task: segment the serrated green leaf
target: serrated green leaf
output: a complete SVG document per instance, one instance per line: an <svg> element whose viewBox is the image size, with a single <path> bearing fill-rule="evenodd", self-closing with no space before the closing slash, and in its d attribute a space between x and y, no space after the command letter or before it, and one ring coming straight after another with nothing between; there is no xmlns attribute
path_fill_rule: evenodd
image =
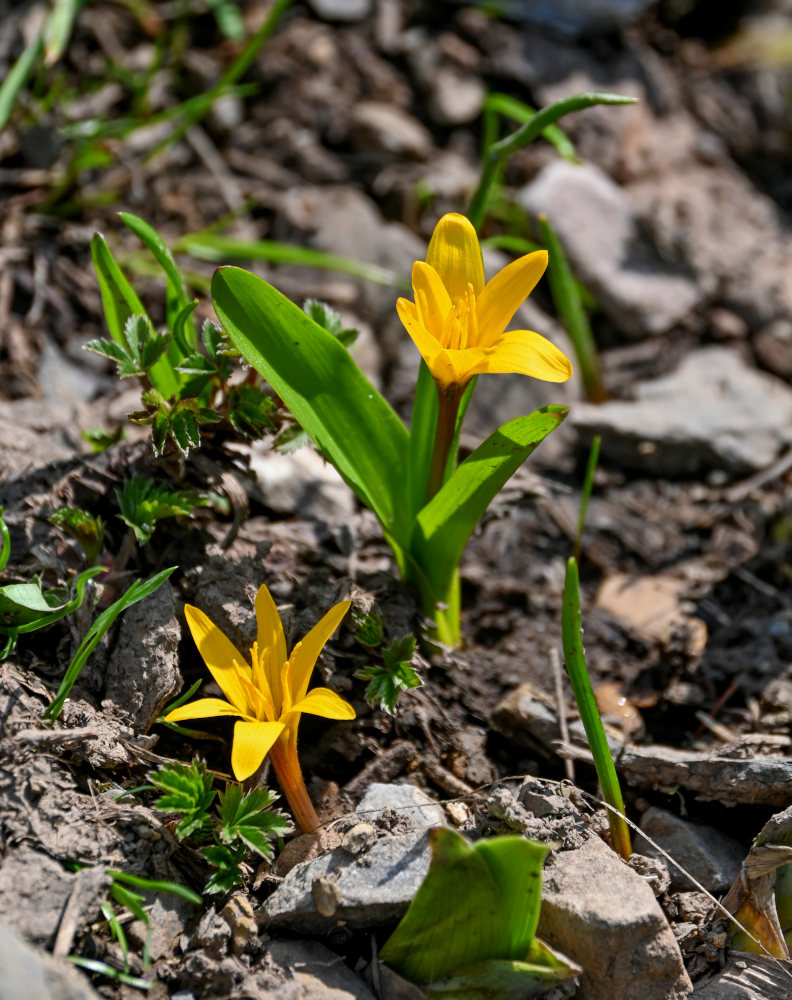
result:
<svg viewBox="0 0 792 1000"><path fill-rule="evenodd" d="M95 563L102 549L104 538L104 525L101 518L95 516L86 511L79 508L64 506L53 510L50 515L50 521L79 543L82 548L89 563Z"/></svg>
<svg viewBox="0 0 792 1000"><path fill-rule="evenodd" d="M212 285L214 307L233 344L274 389L314 441L321 453L329 458L345 480L379 518L389 538L401 546L408 540L409 514L404 498L408 437L406 428L387 402L369 382L342 345L266 282L238 268L224 267L215 272Z"/></svg>
<svg viewBox="0 0 792 1000"><path fill-rule="evenodd" d="M365 645L372 649L377 648L382 644L383 638L383 623L382 616L375 612L360 615L358 614L354 615L355 633L355 639Z"/></svg>
<svg viewBox="0 0 792 1000"><path fill-rule="evenodd" d="M276 450L283 454L289 454L310 443L310 438L306 431L296 423L287 427L279 433L274 442L274 446Z"/></svg>
<svg viewBox="0 0 792 1000"><path fill-rule="evenodd" d="M231 785L221 798L220 811L222 823L220 834L222 840L229 845L240 839L249 847L267 859L272 858L272 848L270 840L287 832L289 823L284 815L270 808L275 796L267 789L255 789L243 798L241 786Z"/></svg>
<svg viewBox="0 0 792 1000"><path fill-rule="evenodd" d="M202 497L192 491L174 490L162 484L143 476L135 476L124 485L116 494L120 509L119 517L133 530L138 542L142 545L149 541L158 521L167 518L177 516L189 516L195 507L203 503Z"/></svg>
<svg viewBox="0 0 792 1000"><path fill-rule="evenodd" d="M227 399L228 419L234 429L244 436L254 438L260 437L264 432L275 428L272 416L277 409L272 399L260 389L254 386L243 385L231 387L228 392Z"/></svg>

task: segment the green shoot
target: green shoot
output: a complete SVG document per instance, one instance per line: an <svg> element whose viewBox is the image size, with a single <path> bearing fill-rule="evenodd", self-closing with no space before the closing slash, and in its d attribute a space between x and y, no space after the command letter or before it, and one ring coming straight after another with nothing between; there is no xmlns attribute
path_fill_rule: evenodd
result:
<svg viewBox="0 0 792 1000"><path fill-rule="evenodd" d="M54 700L43 713L45 717L54 722L60 714L64 704L90 655L120 614L128 608L147 597L169 578L177 567L173 566L160 572L145 581L135 580L123 595L97 617L89 629L71 661ZM93 572L103 572L103 567L93 567Z"/></svg>
<svg viewBox="0 0 792 1000"><path fill-rule="evenodd" d="M635 103L635 98L614 94L589 91L562 99L536 113L514 132L490 146L483 164L479 183L470 203L468 216L476 230L480 230L485 217L492 189L497 181L501 169L511 156L542 134L548 126L552 125L567 114L596 105L621 105Z"/></svg>
<svg viewBox="0 0 792 1000"><path fill-rule="evenodd" d="M416 644L414 637L409 635L400 639L394 640L382 652L384 663L380 665L370 665L356 672L355 677L369 681L365 694L366 700L371 707L381 709L392 716L396 715L398 698L403 691L413 689L422 685L422 680L411 664Z"/></svg>
<svg viewBox="0 0 792 1000"><path fill-rule="evenodd" d="M441 828L431 831L432 858L430 868L407 912L380 952L382 960L430 996L465 997L525 997L579 973L581 969L565 957L554 952L535 937L541 901L541 870L548 847L518 836L496 837L471 844L455 831Z"/></svg>
<svg viewBox="0 0 792 1000"><path fill-rule="evenodd" d="M89 565L93 565L97 562L102 551L104 539L104 526L101 519L80 508L64 506L53 510L49 518L52 523L59 527L70 537L77 541L84 553Z"/></svg>
<svg viewBox="0 0 792 1000"><path fill-rule="evenodd" d="M133 976L112 966L98 959L87 958L80 956L70 955L66 958L74 965L93 973L102 975L108 978L135 989L149 991L155 984L151 981Z"/></svg>
<svg viewBox="0 0 792 1000"><path fill-rule="evenodd" d="M342 320L338 313L327 304L315 299L307 299L303 305L304 312L321 327L333 335L342 344L348 348L356 339L359 333L353 328L345 328Z"/></svg>
<svg viewBox="0 0 792 1000"><path fill-rule="evenodd" d="M10 551L11 547L10 538L10 534L2 515L4 510L3 506L0 505L0 572L4 569L7 564L10 557Z"/></svg>
<svg viewBox="0 0 792 1000"><path fill-rule="evenodd" d="M150 541L158 521L175 516L190 516L195 508L204 504L203 498L195 492L182 490L174 490L162 484L143 476L134 476L116 493L120 509L119 517L132 529L139 544L144 545Z"/></svg>
<svg viewBox="0 0 792 1000"><path fill-rule="evenodd" d="M573 550L574 559L579 562L581 554L582 542L589 503L593 489L594 479L599 459L601 443L601 435L595 435L592 441L581 493L581 499L578 514L577 527Z"/></svg>
<svg viewBox="0 0 792 1000"><path fill-rule="evenodd" d="M624 818L624 802L610 749L594 695L583 649L578 569L576 559L572 556L567 563L562 615L563 646L568 674L592 755L605 802L611 807L608 811L608 819L614 848L626 862L630 859L631 847L629 829Z"/></svg>
<svg viewBox="0 0 792 1000"><path fill-rule="evenodd" d="M206 766L202 761L195 760L190 764L172 763L149 775L150 782L161 793L155 804L155 808L160 811L181 813L182 817L174 831L179 839L196 838L206 832L211 822L208 811L217 793L212 789L213 777L207 773Z"/></svg>
<svg viewBox="0 0 792 1000"><path fill-rule="evenodd" d="M381 615L375 612L371 612L367 614L354 614L355 639L362 644L372 649L377 649L382 644L384 636L383 620Z"/></svg>
<svg viewBox="0 0 792 1000"><path fill-rule="evenodd" d="M128 317L123 330L124 344L112 340L96 340L85 343L84 349L97 354L115 363L117 367L117 373L120 378L127 378L131 377L148 380L149 371L165 352L170 339L167 334L157 334L148 316L135 315Z"/></svg>
<svg viewBox="0 0 792 1000"><path fill-rule="evenodd" d="M592 403L601 403L607 399L608 395L603 383L599 355L581 297L579 286L572 273L561 243L545 215L538 217L542 239L549 253L548 275L551 291L557 312L572 342L586 398Z"/></svg>
<svg viewBox="0 0 792 1000"><path fill-rule="evenodd" d="M233 846L238 839L266 860L272 860L273 854L271 840L286 833L288 824L283 815L270 808L276 797L268 788L257 788L245 795L240 785L231 784L220 798L220 811L221 824L219 835L224 844Z"/></svg>
<svg viewBox="0 0 792 1000"><path fill-rule="evenodd" d="M102 428L89 428L82 432L81 438L89 444L91 451L95 454L99 454L105 451L112 446L123 440L125 435L123 427L119 427L114 431L108 431Z"/></svg>

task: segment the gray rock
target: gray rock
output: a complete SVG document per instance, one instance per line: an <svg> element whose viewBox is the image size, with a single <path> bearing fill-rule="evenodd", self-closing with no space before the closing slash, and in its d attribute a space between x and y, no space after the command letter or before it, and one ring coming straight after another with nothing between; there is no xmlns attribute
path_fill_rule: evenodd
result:
<svg viewBox="0 0 792 1000"><path fill-rule="evenodd" d="M696 1000L788 1000L790 993L789 963L779 961L767 956L754 954L732 953L726 967L694 992Z"/></svg>
<svg viewBox="0 0 792 1000"><path fill-rule="evenodd" d="M177 693L182 685L182 678L178 665L178 648L181 637L181 628L177 618L173 589L167 580L150 596L126 611L122 617L118 639L108 666L105 693L107 698L126 711L132 717L135 730L147 732L166 703Z"/></svg>
<svg viewBox="0 0 792 1000"><path fill-rule="evenodd" d="M670 477L690 475L713 469L731 476L747 475L766 467L792 440L792 390L781 381L747 366L737 355L725 348L707 347L691 353L673 374L639 385L634 402L613 401L599 406L584 404L575 407L570 419L586 443L596 434L603 435L603 451L611 462L630 468Z"/></svg>
<svg viewBox="0 0 792 1000"><path fill-rule="evenodd" d="M406 820L415 830L426 830L446 825L444 809L420 788L411 784L395 784L373 783L368 788L356 811L361 817L370 821L386 810L393 810Z"/></svg>
<svg viewBox="0 0 792 1000"><path fill-rule="evenodd" d="M449 66L442 66L436 72L430 86L428 97L428 109L433 119L443 125L461 125L472 121L479 115L486 96L486 89L480 77L464 70Z"/></svg>
<svg viewBox="0 0 792 1000"><path fill-rule="evenodd" d="M578 39L598 34L615 32L635 21L654 5L655 0L510 0L506 5L507 14L550 28L555 32L567 38Z"/></svg>
<svg viewBox="0 0 792 1000"><path fill-rule="evenodd" d="M101 904L106 896L107 879L102 871L92 883L79 873L69 873L56 861L46 855L23 846L6 854L0 869L0 919L13 926L16 932L32 944L44 947L52 947L65 909L74 893L81 895L80 913L74 916L83 916L83 925L96 918Z"/></svg>
<svg viewBox="0 0 792 1000"><path fill-rule="evenodd" d="M417 159L425 159L433 147L432 138L428 130L415 118L395 105L377 101L360 101L355 105L352 115L353 130L358 140L378 151L396 156L408 156Z"/></svg>
<svg viewBox="0 0 792 1000"><path fill-rule="evenodd" d="M349 969L338 955L319 942L277 941L269 945L262 965L249 975L242 984L241 991L257 1000L374 1000L374 996L363 981Z"/></svg>
<svg viewBox="0 0 792 1000"><path fill-rule="evenodd" d="M295 866L287 874L278 888L264 905L264 913L271 926L307 933L325 933L342 924L355 928L368 928L396 921L403 915L428 870L430 858L429 838L427 830L413 830L402 836L387 836L377 841L366 851L354 857L340 847L329 853ZM325 905L331 898L329 883L335 883L335 909ZM314 892L314 885L321 882L321 892ZM321 911L317 903L317 896L321 904Z"/></svg>
<svg viewBox="0 0 792 1000"><path fill-rule="evenodd" d="M590 1000L612 1000L617 997L651 1000L678 1000L692 990L676 940L648 884L627 866L597 836L592 836L578 849L553 854L545 865L538 935L584 967L580 994Z"/></svg>
<svg viewBox="0 0 792 1000"><path fill-rule="evenodd" d="M0 453L4 457L0 466L0 482L5 482L27 469L39 468L74 458L75 454L85 450L79 436L81 428L87 426L89 419L88 407L77 404L70 404L54 399L25 398L11 401L0 401Z"/></svg>
<svg viewBox="0 0 792 1000"><path fill-rule="evenodd" d="M643 814L640 828L706 889L713 893L725 892L738 876L745 852L739 843L714 828L685 820L659 808L652 807ZM672 891L682 891L694 888L689 879L673 865L669 865ZM653 857L663 857L647 840L637 836L634 847L639 853Z"/></svg>
<svg viewBox="0 0 792 1000"><path fill-rule="evenodd" d="M357 853L351 853L342 846L293 867L264 906L265 917L272 926L308 933L326 933L341 923L354 928L366 928L396 921L403 915L428 870L430 859L429 828L445 824L444 811L419 788L408 785L390 785L374 783L356 810L365 823L394 818L403 833L386 835L361 847Z"/></svg>
<svg viewBox="0 0 792 1000"><path fill-rule="evenodd" d="M318 17L328 21L345 22L358 22L368 16L372 8L371 0L309 0L310 5Z"/></svg>
<svg viewBox="0 0 792 1000"><path fill-rule="evenodd" d="M301 518L314 518L328 524L347 522L356 509L354 494L331 464L327 462L309 445L288 454L281 454L260 440L251 445L250 467L257 479L267 506L276 512L291 514L299 510Z"/></svg>
<svg viewBox="0 0 792 1000"><path fill-rule="evenodd" d="M635 338L664 332L685 317L702 299L702 291L687 273L664 262L639 230L635 213L623 191L600 169L590 164L578 166L559 159L545 167L537 178L518 192L517 199L534 218L545 213L563 245L574 273L596 295L609 319L624 334Z"/></svg>
<svg viewBox="0 0 792 1000"><path fill-rule="evenodd" d="M0 995L15 1000L99 1000L98 996L80 972L67 961L56 959L29 946L11 932L6 925L0 924Z"/></svg>

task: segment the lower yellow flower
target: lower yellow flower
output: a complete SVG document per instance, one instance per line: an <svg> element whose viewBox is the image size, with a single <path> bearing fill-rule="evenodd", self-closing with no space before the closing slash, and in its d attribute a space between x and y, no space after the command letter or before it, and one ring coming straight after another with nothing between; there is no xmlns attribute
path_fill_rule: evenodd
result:
<svg viewBox="0 0 792 1000"><path fill-rule="evenodd" d="M255 773L268 755L286 797L302 830L306 832L316 828L319 823L306 792L297 756L297 729L301 713L307 713L331 719L354 719L354 708L329 688L316 688L308 692L308 684L319 654L349 609L351 601L344 601L334 606L295 647L287 659L284 631L274 602L266 586L261 585L256 597L257 640L250 649L250 663L219 628L198 608L186 605L185 614L192 635L207 667L227 699L203 698L174 709L164 719L173 722L221 716L239 716L234 728L231 764L235 776L240 782Z"/></svg>
<svg viewBox="0 0 792 1000"><path fill-rule="evenodd" d="M474 375L485 373L519 373L552 382L563 382L571 376L572 366L562 351L538 333L526 330L505 332L516 311L533 289L547 267L547 251L537 251L512 262L485 284L480 244L473 225L463 215L448 213L437 224L428 249L426 262L416 261L411 272L415 302L402 298L397 301L398 314L437 383L442 397L458 396Z"/></svg>

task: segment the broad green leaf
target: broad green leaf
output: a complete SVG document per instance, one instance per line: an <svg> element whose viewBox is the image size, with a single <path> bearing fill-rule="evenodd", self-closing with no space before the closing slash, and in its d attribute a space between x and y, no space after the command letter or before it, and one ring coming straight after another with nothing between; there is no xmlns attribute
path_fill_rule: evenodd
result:
<svg viewBox="0 0 792 1000"><path fill-rule="evenodd" d="M567 408L560 406L547 406L530 415L513 419L494 432L469 456L463 461L440 490L418 514L409 546L410 555L437 601L448 601L457 567L468 539L492 500L511 476L536 447L567 416Z"/></svg>
<svg viewBox="0 0 792 1000"><path fill-rule="evenodd" d="M138 315L150 320L141 302L121 270L101 234L96 233L91 242L91 254L99 285L106 321L112 338L123 347L128 347L124 331L129 317ZM179 380L167 357L163 356L153 366L149 374L153 385L166 397L176 394L179 387Z"/></svg>
<svg viewBox="0 0 792 1000"><path fill-rule="evenodd" d="M431 831L432 859L429 870L404 917L381 951L381 958L401 975L415 983L430 982L443 978L464 963L499 956L499 944L508 941L508 927L501 894L484 859L464 837L449 828Z"/></svg>
<svg viewBox="0 0 792 1000"><path fill-rule="evenodd" d="M527 840L519 836L504 836L489 840L482 840L476 843L475 847L488 866L493 879L501 892L508 921L509 937L507 957L514 959L524 958L534 938L538 922L541 902L541 874L543 863L549 849L545 845Z"/></svg>
<svg viewBox="0 0 792 1000"><path fill-rule="evenodd" d="M338 340L307 317L302 310L261 279L239 268L223 267L215 273L212 284L214 307L234 346L272 386L316 444L362 500L379 518L387 534L403 545L408 535L409 521L404 484L407 467L408 433L396 413L368 380Z"/></svg>
<svg viewBox="0 0 792 1000"><path fill-rule="evenodd" d="M84 600L86 584L89 580L106 571L103 566L93 566L80 573L74 581L74 596L64 603L60 592L42 592L38 583L13 584L0 588L0 634L14 636L31 632L45 627L66 616L79 608Z"/></svg>
<svg viewBox="0 0 792 1000"><path fill-rule="evenodd" d="M580 974L582 970L577 964L535 940L535 948L530 961L492 960L465 965L454 971L453 975L439 983L433 983L423 987L423 993L434 1000L524 1000L546 992L556 983Z"/></svg>
<svg viewBox="0 0 792 1000"><path fill-rule="evenodd" d="M26 47L13 65L0 86L0 132L7 125L18 97L30 77L43 49L43 37L39 34Z"/></svg>
<svg viewBox="0 0 792 1000"><path fill-rule="evenodd" d="M131 213L121 212L118 217L141 241L152 254L165 272L166 278L166 309L168 329L174 333L178 318L185 338L191 350L195 349L197 342L194 320L191 315L193 307L181 274L171 252L158 232L145 220ZM173 365L177 365L182 355L175 337L170 354Z"/></svg>

